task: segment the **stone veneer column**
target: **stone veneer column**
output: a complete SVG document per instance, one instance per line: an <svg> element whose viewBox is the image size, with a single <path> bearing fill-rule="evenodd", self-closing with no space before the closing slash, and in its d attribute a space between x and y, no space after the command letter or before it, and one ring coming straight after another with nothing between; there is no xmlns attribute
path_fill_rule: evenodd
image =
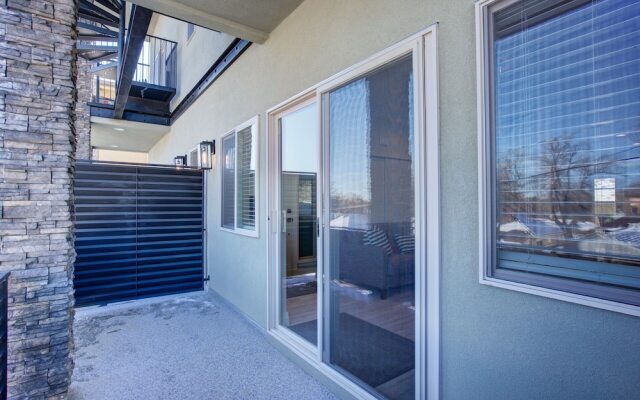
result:
<svg viewBox="0 0 640 400"><path fill-rule="evenodd" d="M76 132L76 160L90 160L92 155L91 140L90 107L87 103L91 101L92 94L90 66L89 60L79 57L77 60L77 79L76 83L77 93L77 99L75 111L76 113L76 120L75 124Z"/></svg>
<svg viewBox="0 0 640 400"><path fill-rule="evenodd" d="M72 191L75 143L74 133L76 54L75 48L77 9L76 0L1 0L0 8L0 271L11 271L9 302L9 394L11 399L65 399L73 366L70 354L72 350L73 291L72 282L74 259L72 209Z"/></svg>

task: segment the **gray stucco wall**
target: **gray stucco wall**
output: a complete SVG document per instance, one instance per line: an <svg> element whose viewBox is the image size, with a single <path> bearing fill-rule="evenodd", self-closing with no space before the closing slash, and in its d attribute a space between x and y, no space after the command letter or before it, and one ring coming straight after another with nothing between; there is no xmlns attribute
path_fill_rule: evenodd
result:
<svg viewBox="0 0 640 400"><path fill-rule="evenodd" d="M442 256L441 313L442 345L441 374L443 399L534 399L549 398L572 399L637 398L640 388L640 318L501 289L483 286L478 283L478 247L476 82L474 2L469 0L396 1L374 0L306 0L272 34L265 44L252 46L173 126L171 131L150 151L150 162L168 162L204 139L216 139L236 125L256 115L260 115L260 183L259 202L260 236L257 240L219 231L219 170L214 170L209 177L209 259L211 286L262 326L266 326L266 258L265 111L272 106L436 21L439 25L442 215Z"/></svg>

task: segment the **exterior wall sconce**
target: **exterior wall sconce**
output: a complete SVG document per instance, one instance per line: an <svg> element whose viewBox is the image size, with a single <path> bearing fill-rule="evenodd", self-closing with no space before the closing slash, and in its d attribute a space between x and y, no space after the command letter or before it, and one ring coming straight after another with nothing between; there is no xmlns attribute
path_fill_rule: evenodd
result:
<svg viewBox="0 0 640 400"><path fill-rule="evenodd" d="M185 166L186 166L186 155L184 156L178 156L174 157L174 164L177 168L181 168Z"/></svg>
<svg viewBox="0 0 640 400"><path fill-rule="evenodd" d="M199 165L201 169L212 169L212 155L215 154L215 142L203 141L198 145L198 151Z"/></svg>

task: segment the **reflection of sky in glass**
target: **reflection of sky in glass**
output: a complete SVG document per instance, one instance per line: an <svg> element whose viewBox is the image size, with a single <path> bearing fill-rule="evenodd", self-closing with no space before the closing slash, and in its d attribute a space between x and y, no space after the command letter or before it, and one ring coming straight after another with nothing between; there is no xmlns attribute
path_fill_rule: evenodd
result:
<svg viewBox="0 0 640 400"><path fill-rule="evenodd" d="M367 78L363 78L334 91L330 95L330 110L331 154L348 154L348 156L339 156L331 157L331 184L332 196L347 198L356 198L366 201L370 200L371 195L369 143L370 139L370 128L369 90Z"/></svg>
<svg viewBox="0 0 640 400"><path fill-rule="evenodd" d="M639 223L638 208L640 204L640 50L640 0L604 0L596 1L510 35L495 40L495 115L498 217L499 223L508 224L515 218L520 225L512 225L524 233L529 228L525 226L552 222L556 227L556 235L564 240L563 247L590 252L586 245L574 243L586 240L605 242L615 240L607 229L629 227L629 223ZM615 177L616 191L614 205L609 207L594 206L594 182ZM622 250L626 254L639 254L634 250ZM640 240L630 244L640 248ZM534 228L529 230L528 235L536 235Z"/></svg>
<svg viewBox="0 0 640 400"><path fill-rule="evenodd" d="M282 170L289 172L294 172L317 173L318 151L318 123L316 102L283 116L280 120L281 127L280 130L281 134Z"/></svg>

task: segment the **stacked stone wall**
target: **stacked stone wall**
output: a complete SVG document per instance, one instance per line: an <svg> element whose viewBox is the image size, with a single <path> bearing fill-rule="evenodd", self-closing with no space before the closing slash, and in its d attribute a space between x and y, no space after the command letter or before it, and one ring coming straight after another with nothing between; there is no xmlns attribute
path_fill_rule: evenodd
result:
<svg viewBox="0 0 640 400"><path fill-rule="evenodd" d="M76 128L76 159L81 160L86 160L90 159L92 154L91 141L90 107L88 104L91 100L91 92L92 94L91 81L90 64L88 60L79 57L77 61L77 78L76 82L77 94L77 99L75 111L76 115L75 130Z"/></svg>
<svg viewBox="0 0 640 400"><path fill-rule="evenodd" d="M73 170L75 155L76 55L75 51L77 8L76 0L1 0L0 8L0 271L10 271L9 293L8 380L10 399L66 399L73 364L70 354L72 350L73 291L72 280L74 259L72 209Z"/></svg>

